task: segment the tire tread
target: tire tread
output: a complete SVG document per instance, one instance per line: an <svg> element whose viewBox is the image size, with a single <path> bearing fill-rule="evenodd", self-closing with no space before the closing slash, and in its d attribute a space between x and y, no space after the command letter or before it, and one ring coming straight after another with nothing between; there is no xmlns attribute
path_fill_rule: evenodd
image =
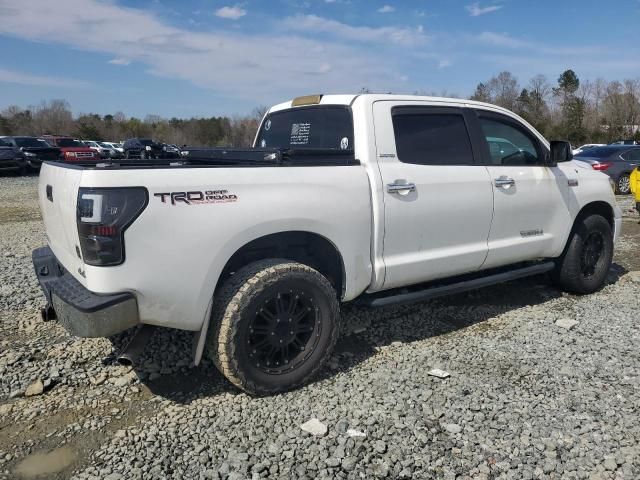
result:
<svg viewBox="0 0 640 480"><path fill-rule="evenodd" d="M282 276L292 272L304 272L315 277L321 287L333 301L329 301L336 323L339 318L339 306L335 291L327 279L312 267L284 259L268 259L252 263L240 269L224 283L215 295L207 343L207 353L221 373L232 383L242 390L255 395L270 395L287 390L298 388L318 373L330 354L337 340L339 329L337 325L332 329L329 344L322 357L311 371L298 381L285 387L266 388L253 382L244 375L237 359L234 339L239 333L236 318L237 314L247 308L251 298L251 292L258 288L264 288L278 281Z"/></svg>

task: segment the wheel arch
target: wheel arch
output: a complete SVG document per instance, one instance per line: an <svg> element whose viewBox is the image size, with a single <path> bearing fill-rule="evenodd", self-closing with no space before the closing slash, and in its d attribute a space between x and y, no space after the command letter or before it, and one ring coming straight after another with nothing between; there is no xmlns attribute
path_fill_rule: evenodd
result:
<svg viewBox="0 0 640 480"><path fill-rule="evenodd" d="M218 277L207 309L202 327L197 334L194 351L194 364L199 365L204 351L207 334L210 324L211 309L216 292L233 273L249 263L270 258L281 258L301 263L317 270L329 280L333 287L339 300L344 296L346 289L346 268L341 254L337 246L331 240L316 232L297 230L291 230L262 235L247 242L233 253L227 260Z"/></svg>
<svg viewBox="0 0 640 480"><path fill-rule="evenodd" d="M573 224L572 233L578 220L580 220L590 215L597 214L603 216L608 222L613 230L615 226L614 222L615 216L613 207L606 201L599 200L591 202L583 206L576 217Z"/></svg>
<svg viewBox="0 0 640 480"><path fill-rule="evenodd" d="M593 201L586 204L580 209L574 220L571 228L565 242L560 258L564 256L569 246L578 222L591 215L600 215L606 219L610 226L613 232L615 232L615 215L614 210L611 204L602 200L596 200L598 201Z"/></svg>
<svg viewBox="0 0 640 480"><path fill-rule="evenodd" d="M346 273L343 258L336 245L324 236L314 232L293 230L280 232L264 235L248 242L236 250L226 263L216 283L214 292L238 269L250 263L270 258L282 258L304 264L317 270L327 278L336 291L338 298L342 298L346 283Z"/></svg>

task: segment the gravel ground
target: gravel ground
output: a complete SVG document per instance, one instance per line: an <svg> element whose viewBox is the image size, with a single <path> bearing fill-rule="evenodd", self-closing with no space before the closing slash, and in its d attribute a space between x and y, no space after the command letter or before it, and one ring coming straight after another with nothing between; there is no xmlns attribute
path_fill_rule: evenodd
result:
<svg viewBox="0 0 640 480"><path fill-rule="evenodd" d="M372 310L345 306L343 331L335 354L317 381L297 391L268 398L252 398L236 390L207 362L196 368L190 367L191 334L161 330L157 332L136 370L115 365L112 353L126 340L124 335L110 339L73 339L57 324L38 320L42 299L30 266L30 251L45 242L35 196L37 178L0 177L0 478L72 478L79 479L196 478L227 479L262 478L321 479L338 478L547 478L640 479L640 357L639 353L640 229L630 198L620 198L626 217L609 283L600 293L583 297L568 296L550 287L542 276L418 305ZM300 425L314 418L320 421L318 436L304 431ZM428 374L435 367L451 374L446 380Z"/></svg>

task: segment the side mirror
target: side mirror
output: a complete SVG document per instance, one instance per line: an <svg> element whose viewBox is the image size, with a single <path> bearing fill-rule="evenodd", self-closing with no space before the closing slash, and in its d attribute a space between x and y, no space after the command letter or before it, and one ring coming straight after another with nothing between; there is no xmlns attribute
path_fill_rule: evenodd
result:
<svg viewBox="0 0 640 480"><path fill-rule="evenodd" d="M550 161L551 165L556 165L557 163L569 161L573 159L573 155L570 143L566 141L561 141L555 140L550 142Z"/></svg>

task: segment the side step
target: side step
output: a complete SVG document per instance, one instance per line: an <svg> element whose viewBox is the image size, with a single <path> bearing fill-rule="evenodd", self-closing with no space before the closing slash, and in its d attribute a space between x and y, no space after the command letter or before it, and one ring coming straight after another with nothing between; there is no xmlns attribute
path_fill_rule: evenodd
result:
<svg viewBox="0 0 640 480"><path fill-rule="evenodd" d="M385 296L373 296L361 299L361 304L372 307L382 307L390 305L414 303L433 299L447 295L464 292L517 279L544 273L554 269L556 264L552 261L542 263L500 272L474 278L456 281L443 285L441 284L427 287L421 290L396 294L392 294Z"/></svg>

